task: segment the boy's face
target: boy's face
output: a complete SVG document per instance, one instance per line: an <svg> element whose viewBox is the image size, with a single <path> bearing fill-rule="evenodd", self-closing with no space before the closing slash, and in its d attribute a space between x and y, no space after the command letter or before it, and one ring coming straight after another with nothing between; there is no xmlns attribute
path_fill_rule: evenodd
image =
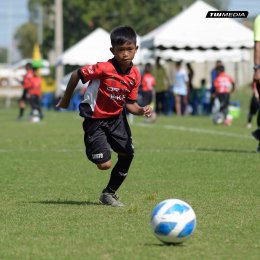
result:
<svg viewBox="0 0 260 260"><path fill-rule="evenodd" d="M127 42L122 45L118 45L111 48L110 49L118 63L122 66L129 66L132 61L133 60L138 48L134 43Z"/></svg>

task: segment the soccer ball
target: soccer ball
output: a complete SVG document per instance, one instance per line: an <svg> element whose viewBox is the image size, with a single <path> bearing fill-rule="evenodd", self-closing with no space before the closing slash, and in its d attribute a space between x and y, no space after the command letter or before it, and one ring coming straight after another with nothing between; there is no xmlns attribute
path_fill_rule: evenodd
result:
<svg viewBox="0 0 260 260"><path fill-rule="evenodd" d="M219 125L224 123L224 121L225 117L223 113L219 112L215 114L214 114L212 119L213 123Z"/></svg>
<svg viewBox="0 0 260 260"><path fill-rule="evenodd" d="M32 111L32 113L29 120L31 121L29 122L36 123L40 122L40 118L38 110L33 109L35 110Z"/></svg>
<svg viewBox="0 0 260 260"><path fill-rule="evenodd" d="M194 231L196 227L196 216L194 211L191 206L187 203L181 200L177 199L168 199L159 203L154 209L152 213L151 222L152 229L155 236L161 241L167 244L177 244L182 242L190 237Z"/></svg>

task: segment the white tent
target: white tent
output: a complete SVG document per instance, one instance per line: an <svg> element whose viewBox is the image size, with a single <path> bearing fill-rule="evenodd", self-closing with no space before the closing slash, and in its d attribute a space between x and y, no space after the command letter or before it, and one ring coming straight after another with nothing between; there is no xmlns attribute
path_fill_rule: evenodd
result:
<svg viewBox="0 0 260 260"><path fill-rule="evenodd" d="M161 51L156 51L154 56L158 56L165 60L174 61L179 61L181 60L185 62L196 62L200 63L205 62L212 62L220 59L224 62L237 62L246 61L250 60L250 54L249 50L242 49L222 50L207 50L203 51L199 50L192 50L188 51L184 50L179 50L175 51L170 49L169 50Z"/></svg>
<svg viewBox="0 0 260 260"><path fill-rule="evenodd" d="M97 28L97 29L84 38L80 41L68 49L58 58L57 63L59 64L78 65L83 66L89 64L94 64L97 62L106 61L114 56L112 54L110 51L111 44L110 41L110 36L108 32L101 28Z"/></svg>
<svg viewBox="0 0 260 260"><path fill-rule="evenodd" d="M146 35L142 39L141 48L148 48L152 49L154 48L163 50L167 49L180 50L178 49L190 50L194 49L205 50L210 49L214 50L227 49L234 49L253 48L253 32L233 19L229 18L206 18L207 11L217 11L216 9L202 1L198 1L178 15L172 18L157 28Z"/></svg>

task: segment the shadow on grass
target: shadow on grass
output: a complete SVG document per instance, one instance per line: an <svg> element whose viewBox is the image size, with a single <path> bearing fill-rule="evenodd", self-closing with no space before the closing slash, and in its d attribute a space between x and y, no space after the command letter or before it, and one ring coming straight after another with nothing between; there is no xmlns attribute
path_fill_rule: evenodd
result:
<svg viewBox="0 0 260 260"><path fill-rule="evenodd" d="M80 201L64 200L48 200L44 201L34 201L30 203L48 204L63 205L76 205L83 206L81 205L85 206L84 205L88 206L95 205L102 205L97 202L87 201Z"/></svg>
<svg viewBox="0 0 260 260"><path fill-rule="evenodd" d="M159 243L145 243L144 246L157 247L183 247L186 246L182 243L173 244Z"/></svg>
<svg viewBox="0 0 260 260"><path fill-rule="evenodd" d="M248 151L250 150L245 150L231 149L227 149L221 148L223 149L213 148L198 148L195 150L205 152L221 152L236 153L243 153L256 154L256 151L252 150Z"/></svg>

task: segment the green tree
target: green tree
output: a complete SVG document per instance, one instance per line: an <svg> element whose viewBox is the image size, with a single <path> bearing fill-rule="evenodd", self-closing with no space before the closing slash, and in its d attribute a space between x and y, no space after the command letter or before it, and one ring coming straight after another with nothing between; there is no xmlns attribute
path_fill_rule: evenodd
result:
<svg viewBox="0 0 260 260"><path fill-rule="evenodd" d="M15 38L16 39L18 43L18 47L20 51L22 56L25 58L31 58L34 44L37 42L37 29L35 25L31 23L27 23L23 25L16 31Z"/></svg>

